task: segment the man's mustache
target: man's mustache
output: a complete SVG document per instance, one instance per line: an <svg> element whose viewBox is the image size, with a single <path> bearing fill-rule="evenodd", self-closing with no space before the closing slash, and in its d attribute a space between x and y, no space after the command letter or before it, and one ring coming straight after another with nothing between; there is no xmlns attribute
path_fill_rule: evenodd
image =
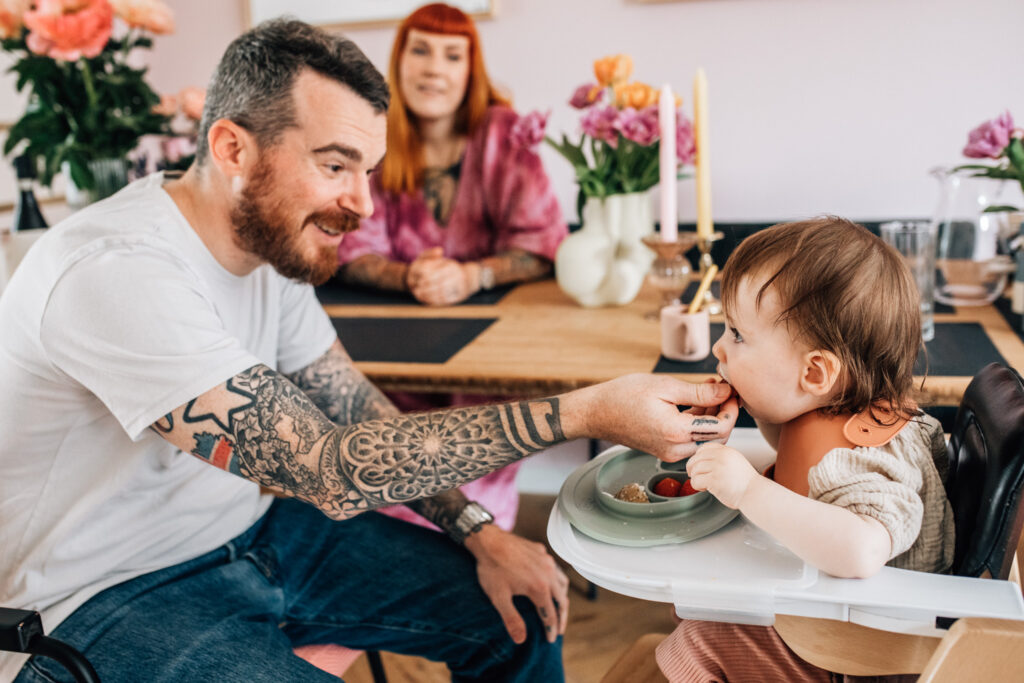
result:
<svg viewBox="0 0 1024 683"><path fill-rule="evenodd" d="M345 210L331 211L317 211L309 216L309 220L329 229L345 233L353 232L359 228L361 218L353 212Z"/></svg>

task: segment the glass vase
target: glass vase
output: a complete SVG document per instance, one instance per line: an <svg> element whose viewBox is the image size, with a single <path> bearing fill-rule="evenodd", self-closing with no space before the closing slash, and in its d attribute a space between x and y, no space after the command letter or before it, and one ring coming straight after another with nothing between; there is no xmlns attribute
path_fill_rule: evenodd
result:
<svg viewBox="0 0 1024 683"><path fill-rule="evenodd" d="M990 303L1002 294L1013 267L1008 248L1010 225L1008 210L985 210L998 207L1024 205L1024 201L1019 184L1012 181L973 176L975 170L938 168L931 172L941 185L940 199L933 220L933 228L936 239L936 263L935 300L954 306L970 306Z"/></svg>
<svg viewBox="0 0 1024 683"><path fill-rule="evenodd" d="M128 184L126 160L119 158L105 158L88 161L88 166L94 177L95 181L94 187L90 189L78 187L73 180L68 162L63 162L61 168L65 181L65 191L67 203L72 209L76 210L112 195Z"/></svg>

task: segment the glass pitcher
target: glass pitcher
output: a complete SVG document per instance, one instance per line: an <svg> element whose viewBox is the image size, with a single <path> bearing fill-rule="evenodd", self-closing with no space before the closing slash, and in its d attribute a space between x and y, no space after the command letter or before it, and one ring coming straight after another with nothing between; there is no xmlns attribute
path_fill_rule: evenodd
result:
<svg viewBox="0 0 1024 683"><path fill-rule="evenodd" d="M1008 274L1014 270L1008 247L1010 224L1007 211L985 211L989 208L1023 204L1019 184L1015 182L971 175L977 171L965 169L957 170L938 168L931 172L943 188L933 221L936 237L936 266L935 299L954 306L982 305L994 301L1005 289Z"/></svg>

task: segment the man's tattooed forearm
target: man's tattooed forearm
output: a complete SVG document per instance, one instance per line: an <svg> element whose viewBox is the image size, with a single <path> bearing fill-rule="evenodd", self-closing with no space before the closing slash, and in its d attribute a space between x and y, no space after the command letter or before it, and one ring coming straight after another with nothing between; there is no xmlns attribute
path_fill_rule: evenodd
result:
<svg viewBox="0 0 1024 683"><path fill-rule="evenodd" d="M564 439L557 398L504 405L471 407L424 414L388 416L339 427L329 420L300 388L266 366L257 365L233 377L221 391L209 392L161 421L161 426L174 424L176 442L194 455L272 489L306 500L334 518L344 518L381 505L407 502L447 491ZM456 498L428 504L426 509L452 503ZM189 420L179 419L188 411Z"/></svg>
<svg viewBox="0 0 1024 683"><path fill-rule="evenodd" d="M346 283L395 291L408 291L406 279L409 268L408 264L391 261L377 254L366 254L342 266L339 272L341 279Z"/></svg>
<svg viewBox="0 0 1024 683"><path fill-rule="evenodd" d="M328 418L337 425L344 426L366 420L395 415L399 412L386 396L372 384L356 369L339 344L335 345L320 358L301 370L285 376L301 389Z"/></svg>

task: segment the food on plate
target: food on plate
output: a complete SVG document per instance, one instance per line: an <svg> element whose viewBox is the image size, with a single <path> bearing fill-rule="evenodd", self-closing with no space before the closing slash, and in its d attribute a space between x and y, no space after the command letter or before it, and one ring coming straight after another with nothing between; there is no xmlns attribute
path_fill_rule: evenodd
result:
<svg viewBox="0 0 1024 683"><path fill-rule="evenodd" d="M616 493L614 497L619 500L626 502L642 503L646 503L650 502L646 492L642 484L634 482L625 485Z"/></svg>

